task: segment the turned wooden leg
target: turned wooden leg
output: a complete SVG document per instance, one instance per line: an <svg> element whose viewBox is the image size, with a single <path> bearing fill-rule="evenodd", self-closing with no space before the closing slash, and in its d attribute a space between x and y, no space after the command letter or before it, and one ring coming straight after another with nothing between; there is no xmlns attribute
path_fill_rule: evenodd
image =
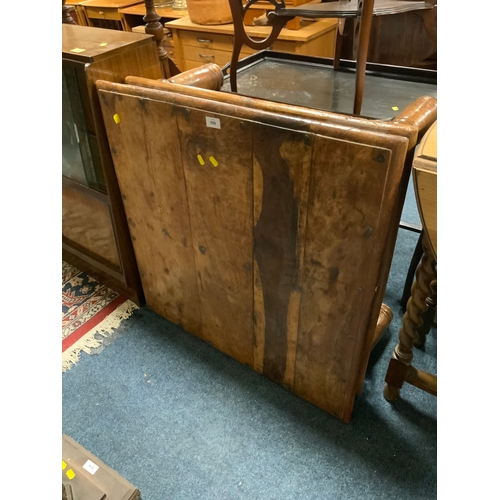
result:
<svg viewBox="0 0 500 500"><path fill-rule="evenodd" d="M389 306L383 303L380 310L377 322L374 336L372 342L372 350L378 342L385 331L391 322L393 318L393 313Z"/></svg>
<svg viewBox="0 0 500 500"><path fill-rule="evenodd" d="M168 54L162 44L164 36L164 31L163 26L160 22L161 17L157 13L154 4L154 0L143 0L146 8L146 14L143 18L145 25L145 33L149 34L153 36L157 45L158 53L161 67L164 79L167 79L180 73L178 69L168 56Z"/></svg>
<svg viewBox="0 0 500 500"><path fill-rule="evenodd" d="M403 311L406 311L406 305L410 297L411 293L411 287L413 283L415 277L416 269L423 255L422 242L424 232L421 231L410 263L406 279L402 296L399 303L403 306Z"/></svg>
<svg viewBox="0 0 500 500"><path fill-rule="evenodd" d="M380 310L372 340L371 341L371 349L373 349L376 345L391 322L393 318L393 313L389 306L383 303ZM357 389L356 387L357 394L361 393L363 388L366 369L367 368L368 360L358 375Z"/></svg>
<svg viewBox="0 0 500 500"><path fill-rule="evenodd" d="M413 346L418 337L417 329L423 325L422 315L428 308L426 301L428 297L432 296L431 282L436 279L436 263L432 255L426 234L422 240L424 254L416 272L416 279L412 286L410 299L408 300L406 312L403 317L402 324L399 333L399 342L394 351L388 367L385 380L387 384L384 389L384 397L389 401L399 398L399 392L405 380L408 376L411 366L413 358ZM410 373L414 374L415 368Z"/></svg>
<svg viewBox="0 0 500 500"><path fill-rule="evenodd" d="M70 13L70 9L66 4L66 0L62 0L62 23L71 24L77 25L75 24L77 24L74 20Z"/></svg>
<svg viewBox="0 0 500 500"><path fill-rule="evenodd" d="M437 280L433 280L430 285L431 290L431 294L426 300L427 309L422 316L423 322L422 326L417 329L417 338L414 343L414 346L418 348L423 348L425 345L427 335L431 328L434 321L437 304Z"/></svg>

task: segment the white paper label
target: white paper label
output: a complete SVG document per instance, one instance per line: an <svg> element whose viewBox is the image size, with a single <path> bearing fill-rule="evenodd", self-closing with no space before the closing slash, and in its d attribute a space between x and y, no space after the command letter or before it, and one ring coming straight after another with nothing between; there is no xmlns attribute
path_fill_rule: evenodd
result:
<svg viewBox="0 0 500 500"><path fill-rule="evenodd" d="M206 123L207 127L219 129L221 128L220 123L220 119L212 117L206 117Z"/></svg>
<svg viewBox="0 0 500 500"><path fill-rule="evenodd" d="M83 465L83 469L87 470L91 475L94 475L95 473L99 468L99 466L94 463L90 460L86 460L88 461Z"/></svg>

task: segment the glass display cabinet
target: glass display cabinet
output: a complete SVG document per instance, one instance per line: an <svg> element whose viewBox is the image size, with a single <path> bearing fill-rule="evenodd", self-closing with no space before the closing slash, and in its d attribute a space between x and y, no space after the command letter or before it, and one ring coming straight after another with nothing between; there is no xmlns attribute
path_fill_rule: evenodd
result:
<svg viewBox="0 0 500 500"><path fill-rule="evenodd" d="M87 262L89 266L120 282L135 293L138 301L143 302L142 288L111 155L95 86L95 82L100 79L115 82L123 82L126 76L134 75L157 79L162 77L156 44L152 36L76 25L62 24L62 245L64 250Z"/></svg>

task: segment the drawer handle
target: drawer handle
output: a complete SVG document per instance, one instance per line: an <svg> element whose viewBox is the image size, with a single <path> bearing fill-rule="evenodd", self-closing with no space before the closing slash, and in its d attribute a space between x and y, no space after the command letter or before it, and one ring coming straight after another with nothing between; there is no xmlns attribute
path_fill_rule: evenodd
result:
<svg viewBox="0 0 500 500"><path fill-rule="evenodd" d="M197 38L197 41L201 44L209 44L213 43L213 41L208 39L205 39Z"/></svg>
<svg viewBox="0 0 500 500"><path fill-rule="evenodd" d="M209 55L199 54L199 57L206 60L208 59L208 60L212 59L213 61L215 58L215 56L213 55Z"/></svg>
<svg viewBox="0 0 500 500"><path fill-rule="evenodd" d="M104 15L104 12L103 11L99 11L100 16L101 15Z"/></svg>

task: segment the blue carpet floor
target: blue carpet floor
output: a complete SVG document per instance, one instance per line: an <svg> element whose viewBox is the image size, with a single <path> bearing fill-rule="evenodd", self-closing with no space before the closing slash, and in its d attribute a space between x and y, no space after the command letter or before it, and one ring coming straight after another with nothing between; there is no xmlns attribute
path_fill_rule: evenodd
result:
<svg viewBox="0 0 500 500"><path fill-rule="evenodd" d="M390 405L383 397L384 377L401 322L402 312L399 303L408 267L418 237L417 233L400 229L385 299L394 312L394 320L372 352L363 392L356 398L351 423L345 424L190 335L146 308L141 308L121 326L115 341L96 355L83 354L77 365L63 375L62 430L136 486L141 492L143 500L240 499L264 500L355 499L432 499L437 497L437 398L410 386L404 385L401 399ZM432 328L424 350L415 350L415 365L436 374L436 330ZM402 217L405 222L419 223L411 187Z"/></svg>

